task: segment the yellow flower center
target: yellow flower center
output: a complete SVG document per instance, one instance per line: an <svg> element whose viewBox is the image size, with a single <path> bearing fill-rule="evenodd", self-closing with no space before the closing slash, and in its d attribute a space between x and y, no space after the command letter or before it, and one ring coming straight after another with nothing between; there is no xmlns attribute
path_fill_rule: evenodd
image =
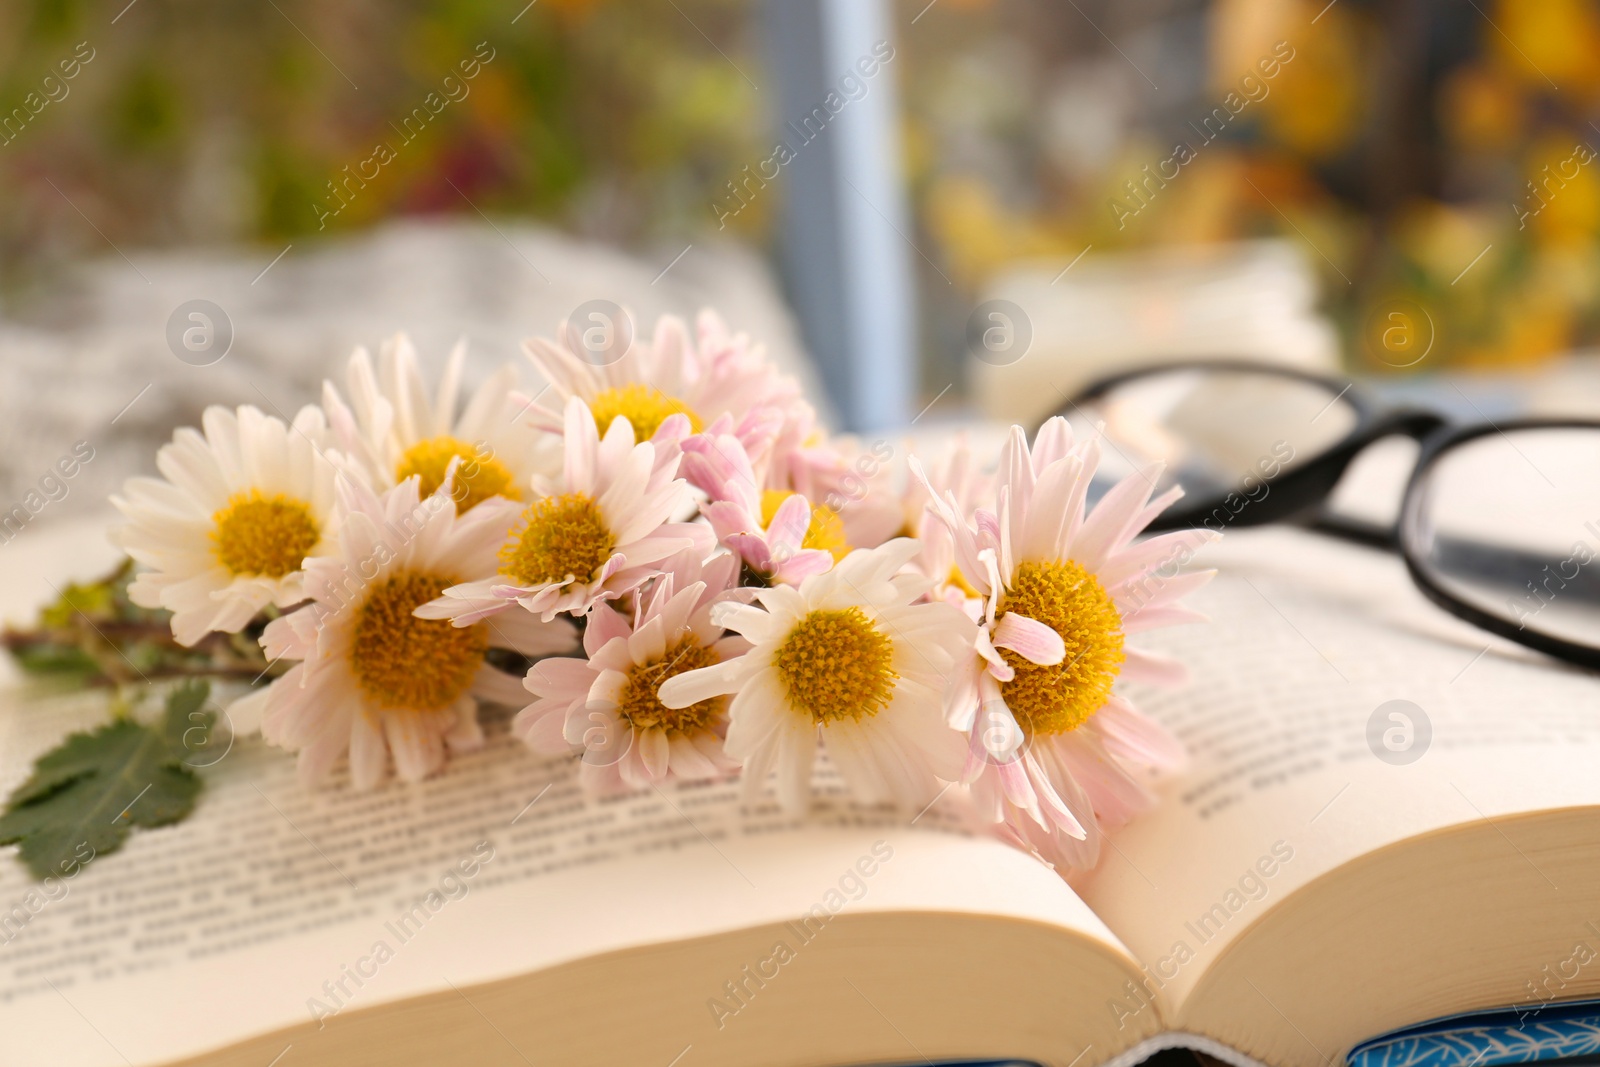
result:
<svg viewBox="0 0 1600 1067"><path fill-rule="evenodd" d="M681 402L644 383L633 382L620 387L604 389L589 402L590 407L601 435L606 433L616 418L625 417L632 426L636 442L650 439L670 415L683 414L688 417L692 433L700 433L704 428L703 421L696 413Z"/></svg>
<svg viewBox="0 0 1600 1067"><path fill-rule="evenodd" d="M959 566L952 566L945 583L959 590L968 598L979 598L983 595L967 581Z"/></svg>
<svg viewBox="0 0 1600 1067"><path fill-rule="evenodd" d="M465 693L482 663L489 644L487 623L458 628L448 620L420 619L411 614L417 607L438 597L455 579L425 572L401 571L376 584L363 602L356 620L350 656L351 668L363 693L383 709L427 711L446 709Z"/></svg>
<svg viewBox="0 0 1600 1067"><path fill-rule="evenodd" d="M305 558L320 541L320 529L307 503L280 493L268 498L257 489L233 494L226 506L214 513L211 538L218 560L232 575L280 578L300 569Z"/></svg>
<svg viewBox="0 0 1600 1067"><path fill-rule="evenodd" d="M1078 727L1105 704L1125 657L1121 618L1112 600L1095 576L1073 561L1027 562L1018 567L1015 577L1000 599L998 619L1013 611L1053 628L1063 639L1066 654L1059 665L1038 665L1009 650L1000 650L1005 661L1015 670L1014 680L1001 684L1004 700L1022 726L1038 735L1060 734Z"/></svg>
<svg viewBox="0 0 1600 1067"><path fill-rule="evenodd" d="M458 514L462 514L489 497L500 496L515 500L522 499L510 470L491 455L483 455L473 446L457 438L446 435L423 440L406 450L396 468L395 477L398 482L412 476L420 476L420 497L426 499L443 485L450 462L459 457L454 494Z"/></svg>
<svg viewBox="0 0 1600 1067"><path fill-rule="evenodd" d="M851 550L842 521L837 512L825 505L814 505L811 510L811 517L802 540L801 548L826 550L832 554L836 562L842 560ZM761 504L762 508L762 524L769 527L781 505L789 498L797 494L790 491L769 489L763 491Z"/></svg>
<svg viewBox="0 0 1600 1067"><path fill-rule="evenodd" d="M893 669L893 644L857 606L841 610L816 610L802 617L773 655L774 666L787 691L789 703L818 724L874 716L890 703L898 675Z"/></svg>
<svg viewBox="0 0 1600 1067"><path fill-rule="evenodd" d="M660 728L690 734L707 728L726 704L726 697L713 697L682 709L668 709L660 702L657 694L661 685L669 679L688 671L717 664L721 660L712 649L701 645L691 635L668 649L659 661L631 667L618 711L622 718L638 729Z"/></svg>
<svg viewBox="0 0 1600 1067"><path fill-rule="evenodd" d="M588 581L599 567L611 557L617 542L594 501L582 492L537 499L523 511L519 527L500 551L501 572L526 587L570 580Z"/></svg>

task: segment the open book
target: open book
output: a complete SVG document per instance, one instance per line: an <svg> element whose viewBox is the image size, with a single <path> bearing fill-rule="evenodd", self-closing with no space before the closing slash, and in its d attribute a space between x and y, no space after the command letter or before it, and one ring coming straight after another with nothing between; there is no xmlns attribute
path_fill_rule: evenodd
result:
<svg viewBox="0 0 1600 1067"><path fill-rule="evenodd" d="M914 815L851 805L822 764L813 816L796 822L767 805L741 809L736 783L688 786L597 802L581 797L571 762L533 757L491 721L489 746L419 787L301 789L287 756L241 739L211 771L200 811L181 826L136 834L120 853L92 859L44 893L8 857L0 866L0 1063L85 1067L190 1064L291 1067L472 1064L834 1065L1009 1058L1065 1067L1130 1064L1161 1045L1189 1045L1233 1061L1309 1067L1337 1060L1365 1038L1455 1012L1507 1007L1534 1018L1553 1002L1600 995L1600 688L1592 678L1490 640L1436 611L1410 589L1396 560L1294 531L1234 532L1207 552L1223 574L1195 599L1216 621L1151 637L1194 667L1186 689L1133 694L1188 744L1194 760L1155 811L1114 837L1100 868L1073 887L1037 860L965 826L955 789ZM93 701L18 702L4 712L5 787Z"/></svg>

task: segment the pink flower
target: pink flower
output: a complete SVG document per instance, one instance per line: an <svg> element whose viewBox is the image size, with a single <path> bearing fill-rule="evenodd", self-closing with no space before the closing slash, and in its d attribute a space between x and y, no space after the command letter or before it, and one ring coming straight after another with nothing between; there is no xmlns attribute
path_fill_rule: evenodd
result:
<svg viewBox="0 0 1600 1067"><path fill-rule="evenodd" d="M457 626L466 626L518 604L548 621L563 612L582 616L596 603L628 594L660 571L660 562L687 548L708 554L713 543L705 525L669 521L692 506L688 485L676 476L677 460L660 464L656 447L649 442L635 443L631 424L625 418L613 420L602 440L589 407L575 397L567 403L563 475L503 527L498 570L455 585L418 612L421 618L452 618Z"/></svg>
<svg viewBox="0 0 1600 1067"><path fill-rule="evenodd" d="M557 403L531 406L533 424L562 433L564 404L575 398L587 404L603 433L618 416L629 419L641 439L658 442L700 432L724 419L754 443L759 435L770 441L780 433L791 408L805 408L795 381L782 376L744 334L732 335L717 315L704 310L698 320L699 345L692 342L681 319L667 315L658 320L652 341L646 342L615 332L625 324L563 321L559 343L535 337L524 344L525 355L550 382ZM607 331L595 337L587 334L595 330Z"/></svg>
<svg viewBox="0 0 1600 1067"><path fill-rule="evenodd" d="M992 479L976 469L968 443L962 438L950 451L943 462L931 472L925 472L911 459L918 474L909 478L899 501L904 523L917 539L919 551L912 565L935 584L929 595L961 609L976 619L983 613L983 598L977 589L967 582L958 563L954 535L933 507L935 501L947 501L957 515L970 515L975 511L978 501L992 492Z"/></svg>
<svg viewBox="0 0 1600 1067"><path fill-rule="evenodd" d="M1066 421L1057 417L1044 425L1031 452L1021 428L1014 428L998 471L996 508L965 513L953 490L934 494L932 507L952 536L954 555L965 582L983 597L983 614L965 710L954 724L970 733L966 779L985 815L1051 861L1087 868L1096 864L1103 831L1122 824L1154 801L1147 783L1183 761L1181 746L1112 687L1119 678L1175 684L1185 676L1179 663L1125 646L1126 635L1203 618L1176 601L1210 579L1212 572L1179 573L1197 547L1215 538L1209 530L1180 531L1135 543L1134 538L1182 492L1176 488L1150 500L1161 466L1147 467L1112 487L1090 514L1084 501L1099 458L1094 440L1075 447Z"/></svg>
<svg viewBox="0 0 1600 1067"><path fill-rule="evenodd" d="M693 552L681 554L641 595L634 621L603 603L590 613L584 637L584 657L544 659L530 668L523 685L538 698L517 715L512 731L538 751L554 754L581 750L580 782L591 795L605 795L681 780L697 780L727 775L739 766L722 748L727 726L727 699L715 696L681 709L668 709L658 698L659 686L680 673L732 660L749 647L739 636L728 636L710 620L712 605L737 596L738 558L723 552L703 565Z"/></svg>
<svg viewBox="0 0 1600 1067"><path fill-rule="evenodd" d="M730 434L706 434L683 441L683 471L690 481L712 498L700 508L720 542L734 551L749 569L770 583L797 584L808 576L826 572L847 549L835 515L823 508L815 508L803 495L763 489L744 446Z"/></svg>
<svg viewBox="0 0 1600 1067"><path fill-rule="evenodd" d="M387 775L390 758L401 779L418 781L442 766L447 752L477 748L484 739L477 718L478 699L499 699L509 678L487 664L483 655L490 646L504 646L532 656L571 649L575 633L569 622L540 623L526 616L507 625L479 624L465 628L416 617L413 611L473 568L491 566L511 503L494 497L459 516L449 492L419 497L419 477L413 476L378 496L354 478L339 479L337 543L329 554L308 560L304 586L309 604L268 624L261 643L271 660L299 661L271 685L235 703L229 713L238 724L258 718L266 741L298 753L301 778L319 780L347 753L352 781L359 790L375 786Z"/></svg>
<svg viewBox="0 0 1600 1067"><path fill-rule="evenodd" d="M865 448L854 436L835 437L808 450L812 462L791 464L786 485L771 477L768 485L798 492L838 515L850 548L874 548L893 538L914 533L914 527L907 523L901 504L901 491L909 479L904 462L894 462L903 450L884 438Z"/></svg>

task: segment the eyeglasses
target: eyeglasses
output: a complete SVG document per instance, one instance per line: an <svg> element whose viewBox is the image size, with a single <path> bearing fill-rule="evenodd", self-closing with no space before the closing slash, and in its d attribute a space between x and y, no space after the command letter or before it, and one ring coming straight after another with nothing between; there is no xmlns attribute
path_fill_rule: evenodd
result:
<svg viewBox="0 0 1600 1067"><path fill-rule="evenodd" d="M1572 663L1600 669L1600 420L1536 419L1454 425L1434 411L1382 405L1346 381L1243 361L1215 361L1152 367L1105 378L1083 391L1060 411L1080 434L1105 434L1104 469L1112 479L1158 459L1167 465L1156 491L1181 483L1187 495L1152 524L1153 531L1205 526L1218 530L1286 521L1400 554L1415 583L1436 605L1487 631ZM1324 506L1352 462L1375 442L1395 436L1417 441L1421 449L1404 491L1397 525L1386 528L1330 514Z"/></svg>

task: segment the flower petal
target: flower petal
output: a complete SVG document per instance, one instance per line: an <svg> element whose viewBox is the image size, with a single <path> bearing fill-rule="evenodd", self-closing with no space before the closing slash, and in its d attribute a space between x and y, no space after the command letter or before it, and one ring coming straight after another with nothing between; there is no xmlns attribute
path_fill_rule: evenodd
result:
<svg viewBox="0 0 1600 1067"><path fill-rule="evenodd" d="M664 706L674 709L685 708L716 696L738 693L752 667L746 662L749 657L742 656L736 659L685 672L668 679L658 688L658 698Z"/></svg>
<svg viewBox="0 0 1600 1067"><path fill-rule="evenodd" d="M1010 649L1032 662L1041 665L1053 665L1061 663L1065 657L1065 648L1063 639L1054 629L1038 621L1013 611L1003 615L994 630L993 643L996 647Z"/></svg>

